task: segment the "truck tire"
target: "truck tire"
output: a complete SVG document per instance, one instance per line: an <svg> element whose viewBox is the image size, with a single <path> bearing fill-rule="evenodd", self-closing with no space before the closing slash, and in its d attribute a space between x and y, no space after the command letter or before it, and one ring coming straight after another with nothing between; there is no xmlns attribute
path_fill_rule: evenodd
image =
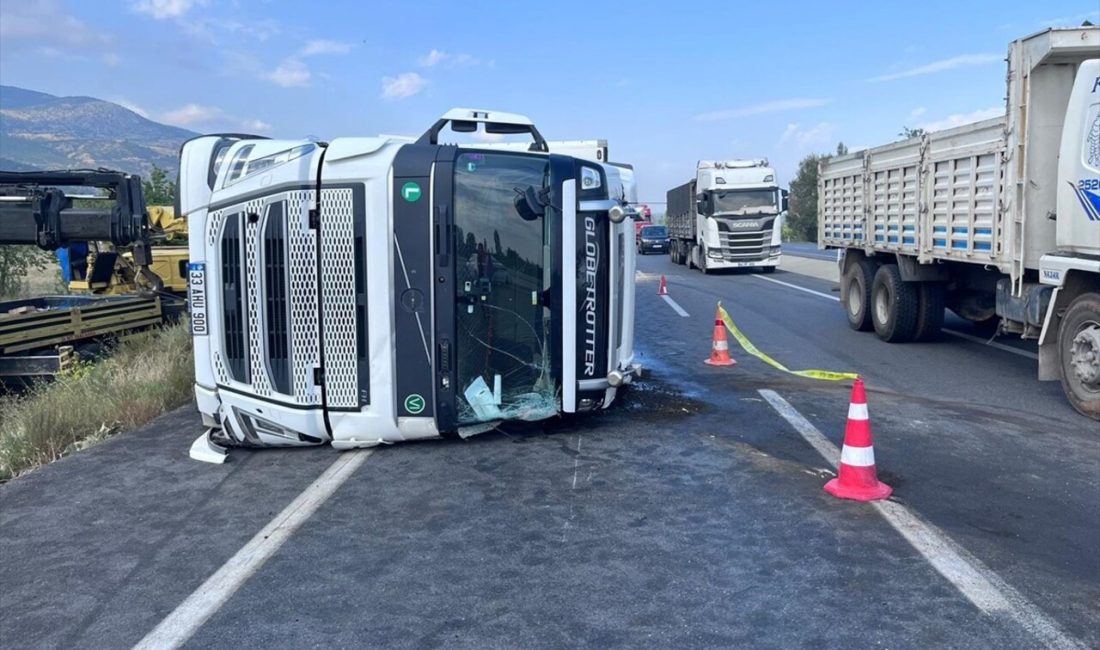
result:
<svg viewBox="0 0 1100 650"><path fill-rule="evenodd" d="M710 269L708 267L708 263L707 252L705 246L701 246L697 248L699 257L698 258L699 263L698 267L703 274L706 275L710 273Z"/></svg>
<svg viewBox="0 0 1100 650"><path fill-rule="evenodd" d="M686 261L685 263L688 269L692 269L696 268L695 263L695 245L690 246L686 247Z"/></svg>
<svg viewBox="0 0 1100 650"><path fill-rule="evenodd" d="M935 282L919 282L918 288L919 303L916 326L913 340L922 341L934 340L940 336L944 321L945 309L944 288L942 284Z"/></svg>
<svg viewBox="0 0 1100 650"><path fill-rule="evenodd" d="M870 309L873 326L879 337L885 341L893 343L907 342L913 340L917 325L917 319L919 308L919 292L914 283L906 283L902 281L899 269L896 264L886 264L881 266L875 274L872 284Z"/></svg>
<svg viewBox="0 0 1100 650"><path fill-rule="evenodd" d="M1062 318L1058 334L1059 366L1061 383L1067 399L1079 413L1100 421L1100 293L1091 292L1082 294L1073 300Z"/></svg>
<svg viewBox="0 0 1100 650"><path fill-rule="evenodd" d="M858 260L849 266L843 278L845 285L847 298L844 306L850 327L857 331L870 331L873 327L871 315L871 290L877 265L864 258Z"/></svg>

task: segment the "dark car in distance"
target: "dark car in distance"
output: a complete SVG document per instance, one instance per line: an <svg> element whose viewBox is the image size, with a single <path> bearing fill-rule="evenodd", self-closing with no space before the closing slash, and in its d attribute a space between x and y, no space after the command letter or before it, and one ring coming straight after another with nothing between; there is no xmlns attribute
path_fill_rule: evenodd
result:
<svg viewBox="0 0 1100 650"><path fill-rule="evenodd" d="M639 254L647 254L651 252L663 253L667 253L669 249L669 239L667 227L663 225L646 225L641 228L638 234L637 243L637 250Z"/></svg>

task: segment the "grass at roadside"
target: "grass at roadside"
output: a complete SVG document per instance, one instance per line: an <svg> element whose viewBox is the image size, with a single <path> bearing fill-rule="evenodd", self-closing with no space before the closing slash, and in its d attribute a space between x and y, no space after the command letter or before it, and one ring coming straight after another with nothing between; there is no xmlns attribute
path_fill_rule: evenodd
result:
<svg viewBox="0 0 1100 650"><path fill-rule="evenodd" d="M137 427L191 399L193 376L191 339L186 322L165 329L138 334L124 341L107 357L96 363L83 363L51 382L42 384L18 396L0 397L0 480L6 480L102 440L120 431Z"/></svg>

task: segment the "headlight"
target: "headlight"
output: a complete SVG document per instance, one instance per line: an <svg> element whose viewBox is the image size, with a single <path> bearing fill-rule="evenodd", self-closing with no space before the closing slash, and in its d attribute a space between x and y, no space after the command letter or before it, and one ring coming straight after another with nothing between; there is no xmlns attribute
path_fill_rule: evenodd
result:
<svg viewBox="0 0 1100 650"><path fill-rule="evenodd" d="M590 167L581 167L581 190L591 190L600 188L602 184L600 174L598 170Z"/></svg>

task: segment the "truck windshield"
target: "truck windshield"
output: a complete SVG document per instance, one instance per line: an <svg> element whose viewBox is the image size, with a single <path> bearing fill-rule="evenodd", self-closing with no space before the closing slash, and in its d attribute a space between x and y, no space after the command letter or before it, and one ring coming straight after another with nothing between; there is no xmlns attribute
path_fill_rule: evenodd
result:
<svg viewBox="0 0 1100 650"><path fill-rule="evenodd" d="M712 192L713 214L744 215L764 213L777 213L776 198L776 191L772 189L759 189L757 190L721 190Z"/></svg>
<svg viewBox="0 0 1100 650"><path fill-rule="evenodd" d="M557 412L556 391L550 348L551 311L545 297L553 268L551 231L544 216L525 221L515 207L516 188L543 188L548 182L548 161L545 157L508 153L463 152L457 157L454 188L454 213L457 272L457 319L456 363L459 424L467 424L504 419L541 419Z"/></svg>

